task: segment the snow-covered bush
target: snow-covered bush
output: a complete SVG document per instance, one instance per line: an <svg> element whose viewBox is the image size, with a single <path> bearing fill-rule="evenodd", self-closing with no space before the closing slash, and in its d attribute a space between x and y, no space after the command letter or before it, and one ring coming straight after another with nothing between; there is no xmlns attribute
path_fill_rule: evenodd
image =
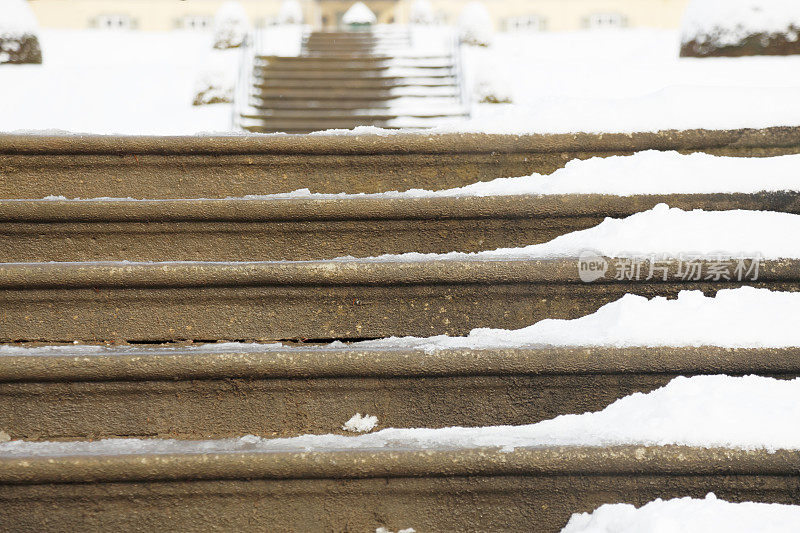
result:
<svg viewBox="0 0 800 533"><path fill-rule="evenodd" d="M411 7L409 20L413 24L417 24L426 25L434 23L435 19L433 8L429 0L415 0Z"/></svg>
<svg viewBox="0 0 800 533"><path fill-rule="evenodd" d="M765 55L779 55L800 54L800 0L693 0L688 7L683 20L681 40L681 57Z"/></svg>
<svg viewBox="0 0 800 533"><path fill-rule="evenodd" d="M284 0L279 11L277 19L279 24L303 24L303 13L302 8L298 0Z"/></svg>
<svg viewBox="0 0 800 533"><path fill-rule="evenodd" d="M0 63L42 63L42 55L37 33L38 25L35 17L26 0L0 0Z"/></svg>
<svg viewBox="0 0 800 533"><path fill-rule="evenodd" d="M214 23L214 48L219 49L237 48L243 45L247 40L251 29L249 21L245 11L241 4L236 1L228 1L223 4L216 13Z"/></svg>
<svg viewBox="0 0 800 533"><path fill-rule="evenodd" d="M349 25L369 25L374 24L378 21L375 15L363 2L356 2L344 13L342 20L343 23Z"/></svg>
<svg viewBox="0 0 800 533"><path fill-rule="evenodd" d="M240 51L233 49L225 50L212 50L207 57L203 68L195 83L193 105L202 105L233 102L240 57Z"/></svg>
<svg viewBox="0 0 800 533"><path fill-rule="evenodd" d="M467 4L462 11L459 18L459 34L461 43L474 46L489 46L492 40L494 31L491 17L485 5L480 2L474 1Z"/></svg>

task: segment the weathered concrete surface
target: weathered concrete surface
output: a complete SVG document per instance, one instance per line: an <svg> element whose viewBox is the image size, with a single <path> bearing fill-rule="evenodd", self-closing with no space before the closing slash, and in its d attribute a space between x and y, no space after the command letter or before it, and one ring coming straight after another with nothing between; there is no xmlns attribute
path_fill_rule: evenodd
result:
<svg viewBox="0 0 800 533"><path fill-rule="evenodd" d="M530 424L564 414L600 410L621 397L658 388L679 375L723 374L734 375L760 374L783 378L800 377L800 349L646 348L542 348L444 351L343 349L211 346L200 352L174 347L122 347L99 354L42 352L38 355L5 355L0 358L0 427L17 440L87 439L122 436L195 439L233 437L248 434L277 437L341 432L341 425L357 412L378 416L380 427L438 427Z"/></svg>
<svg viewBox="0 0 800 533"><path fill-rule="evenodd" d="M519 448L512 452L481 448L452 451L375 451L312 453L240 453L183 455L20 457L0 457L0 527L7 531L151 531L155 530L298 531L372 531L382 526L395 530L412 526L418 531L560 531L572 513L589 511L604 503L625 502L641 505L656 498L701 497L712 491L720 498L733 501L757 501L800 504L800 453L792 451L749 451L679 447L630 447L602 448Z"/></svg>
<svg viewBox="0 0 800 533"><path fill-rule="evenodd" d="M349 339L408 335L465 334L475 327L522 328L544 318L577 318L627 294L675 297L680 290L701 290L707 294L745 284L780 291L800 291L800 260L765 261L760 265L757 281L713 280L686 281L679 278L677 260L670 264L666 280L613 280L619 273L613 260L605 278L590 284L579 281L577 259L554 260L344 261L237 263L32 263L0 264L0 341L152 341L242 339L268 340L287 339Z"/></svg>
<svg viewBox="0 0 800 533"><path fill-rule="evenodd" d="M416 188L441 189L501 177L553 172L571 159L626 154L648 149L708 152L721 155L760 156L800 153L800 127L780 127L757 130L708 131L699 130L628 134L502 135L470 134L408 134L378 136L127 137L0 135L0 198L40 198L51 195L62 195L71 198L117 197L150 198L213 198L285 192L308 186L313 192L375 192Z"/></svg>
<svg viewBox="0 0 800 533"><path fill-rule="evenodd" d="M203 261L296 260L328 259L345 256L364 257L406 252L443 253L453 251L471 252L546 242L560 235L596 225L606 217L625 217L663 203L686 209L722 210L743 209L800 213L800 194L791 192L749 194L647 195L624 197L597 195L510 196L445 198L253 199L143 201L98 200L94 201L34 201L0 200L0 262L94 261L103 260L158 261Z"/></svg>

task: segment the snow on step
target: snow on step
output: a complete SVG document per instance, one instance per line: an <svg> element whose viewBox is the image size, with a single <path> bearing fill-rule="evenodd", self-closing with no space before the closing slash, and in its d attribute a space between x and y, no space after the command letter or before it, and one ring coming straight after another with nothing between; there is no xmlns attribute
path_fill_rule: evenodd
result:
<svg viewBox="0 0 800 533"><path fill-rule="evenodd" d="M723 531L727 533L749 533L759 531L774 533L795 533L800 523L800 506L769 503L746 502L734 503L718 499L712 492L703 499L696 499L688 497L665 500L657 499L639 508L629 504L607 504L601 506L591 513L575 513L561 533L665 533L670 532L693 533L706 533L714 531Z"/></svg>
<svg viewBox="0 0 800 533"><path fill-rule="evenodd" d="M576 257L589 250L607 257L650 256L662 256L677 257L688 254L710 256L715 258L758 257L769 259L800 257L800 214L740 210L720 211L684 210L660 204L651 209L622 219L607 218L597 226L563 235L545 243L516 248L508 248L471 253L453 252L442 254L428 254L410 253L395 255L385 255L362 259L357 261L431 261L454 260L501 260L568 257ZM338 260L355 260L349 257Z"/></svg>
<svg viewBox="0 0 800 533"><path fill-rule="evenodd" d="M387 348L422 349L428 352L450 349L489 349L534 346L607 346L611 347L656 346L688 347L713 346L732 348L775 348L800 346L800 293L779 292L749 287L719 290L713 297L704 296L701 291L681 291L675 300L658 297L651 298L629 294L614 302L604 305L594 313L572 320L546 319L519 330L480 328L463 337L438 336L426 338L391 338L355 343L352 348L374 349Z"/></svg>
<svg viewBox="0 0 800 533"><path fill-rule="evenodd" d="M287 193L250 197L255 198L305 198L322 199L367 197L376 198L410 198L529 195L582 194L606 194L624 196L655 194L752 193L767 191L800 191L800 154L764 158L722 157L704 153L681 154L674 151L647 150L627 156L596 157L584 160L574 159L550 175L535 174L518 177L499 178L486 182L479 182L459 188L439 190L412 189L404 192L393 191L368 194L330 194L310 193L309 189L301 189Z"/></svg>
<svg viewBox="0 0 800 533"><path fill-rule="evenodd" d="M507 452L519 447L560 446L592 446L643 445L648 446L681 445L708 448L730 448L748 450L800 450L800 379L786 380L754 376L736 377L712 375L674 378L668 385L647 394L636 393L616 401L601 411L581 414L564 415L534 424L518 426L493 426L474 428L453 427L438 429L387 429L359 436L319 435L272 439L250 435L238 438L207 441L183 441L171 439L107 439L89 442L41 442L13 441L0 443L0 455L6 457L84 455L167 453L197 454L251 452L283 452L373 450L450 450L499 447Z"/></svg>

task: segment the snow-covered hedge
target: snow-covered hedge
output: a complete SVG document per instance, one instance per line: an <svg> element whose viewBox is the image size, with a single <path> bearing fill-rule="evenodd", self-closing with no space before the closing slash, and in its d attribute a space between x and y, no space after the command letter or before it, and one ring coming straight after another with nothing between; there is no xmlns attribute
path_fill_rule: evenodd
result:
<svg viewBox="0 0 800 533"><path fill-rule="evenodd" d="M249 20L243 7L238 1L228 1L221 6L215 16L214 25L214 48L219 49L237 48L243 45L246 41L251 30Z"/></svg>
<svg viewBox="0 0 800 533"><path fill-rule="evenodd" d="M415 0L411 7L410 14L410 22L413 24L420 24L425 25L434 23L435 19L433 8L429 0Z"/></svg>
<svg viewBox="0 0 800 533"><path fill-rule="evenodd" d="M460 41L464 44L476 46L489 46L492 40L494 31L491 16L483 3L474 1L467 4L462 11L459 18L459 31Z"/></svg>
<svg viewBox="0 0 800 533"><path fill-rule="evenodd" d="M35 17L26 0L0 0L0 63L42 63L42 56L37 33L37 23Z"/></svg>
<svg viewBox="0 0 800 533"><path fill-rule="evenodd" d="M688 57L763 55L779 55L800 54L800 0L693 0L686 10L682 27L681 46L681 56Z"/></svg>
<svg viewBox="0 0 800 533"><path fill-rule="evenodd" d="M193 105L202 105L222 103L232 103L234 99L234 94L240 58L240 51L233 49L225 50L212 50L206 60L204 67L195 83Z"/></svg>
<svg viewBox="0 0 800 533"><path fill-rule="evenodd" d="M356 2L344 13L342 20L343 23L349 25L367 25L374 24L378 21L375 15L363 2Z"/></svg>
<svg viewBox="0 0 800 533"><path fill-rule="evenodd" d="M302 24L304 18L302 8L298 0L284 0L279 11L277 19L279 24Z"/></svg>

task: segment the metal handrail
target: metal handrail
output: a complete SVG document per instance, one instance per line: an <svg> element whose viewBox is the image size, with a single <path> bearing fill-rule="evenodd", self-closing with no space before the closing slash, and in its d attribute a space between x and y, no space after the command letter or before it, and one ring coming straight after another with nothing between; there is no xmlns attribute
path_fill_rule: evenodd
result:
<svg viewBox="0 0 800 533"><path fill-rule="evenodd" d="M237 78L234 86L231 125L232 130L243 130L242 117L250 106L250 92L252 88L255 52L258 48L258 43L253 42L261 39L260 30L252 30L246 37L241 47L241 51L239 55L239 61Z"/></svg>

